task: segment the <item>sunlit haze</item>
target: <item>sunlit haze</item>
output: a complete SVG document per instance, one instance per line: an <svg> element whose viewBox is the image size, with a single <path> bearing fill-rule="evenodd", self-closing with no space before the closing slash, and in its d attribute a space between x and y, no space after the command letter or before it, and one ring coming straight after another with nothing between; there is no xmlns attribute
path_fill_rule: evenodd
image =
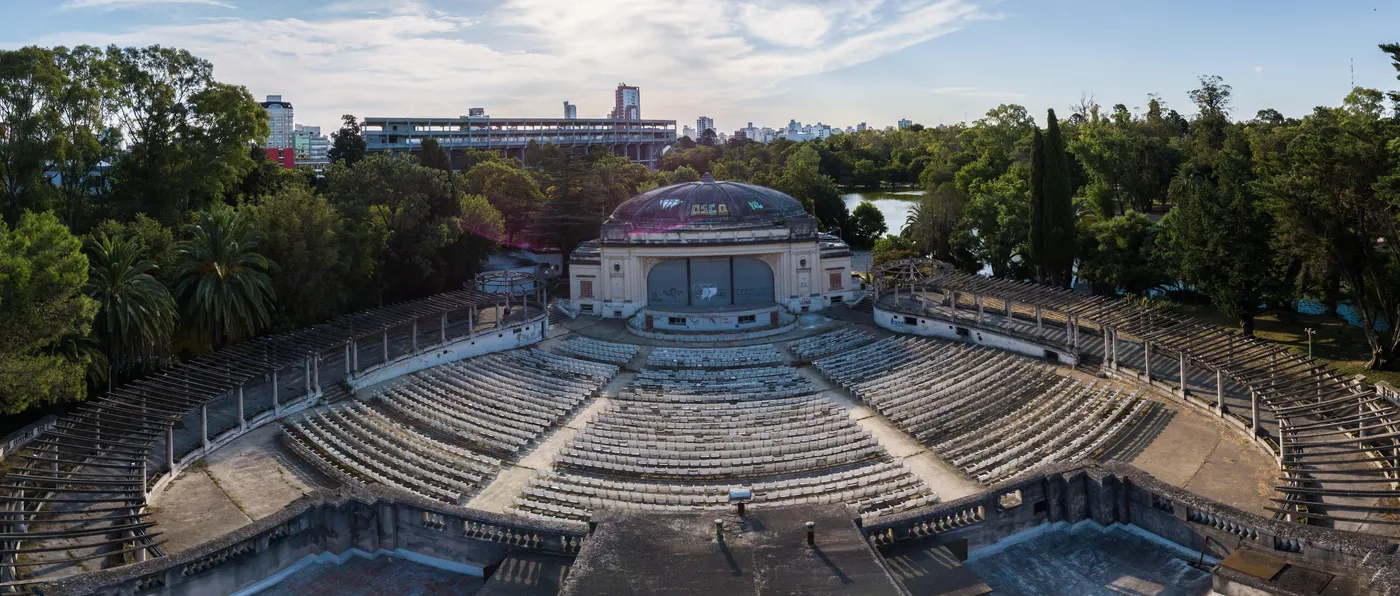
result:
<svg viewBox="0 0 1400 596"><path fill-rule="evenodd" d="M801 122L882 128L904 118L928 125L973 119L1000 103L1021 103L1033 113L1066 107L1088 92L1104 105L1145 106L1148 94L1159 94L1170 107L1189 113L1187 94L1200 74L1219 74L1233 87L1239 116L1270 106L1289 116L1302 116L1316 105L1336 105L1352 84L1389 89L1395 72L1374 45L1393 36L1400 5L1382 2L1008 2L899 0L840 0L758 3L703 0L463 1L435 0L72 0L45 2L3 0L0 46L93 44L162 45L185 48L213 63L217 80L245 85L255 97L278 93L296 106L298 122L333 127L343 112L363 116L458 116L477 106L493 116L557 116L566 100L578 106L578 117L606 117L618 82L641 87L642 116L693 124L697 116L711 116L718 131Z"/></svg>

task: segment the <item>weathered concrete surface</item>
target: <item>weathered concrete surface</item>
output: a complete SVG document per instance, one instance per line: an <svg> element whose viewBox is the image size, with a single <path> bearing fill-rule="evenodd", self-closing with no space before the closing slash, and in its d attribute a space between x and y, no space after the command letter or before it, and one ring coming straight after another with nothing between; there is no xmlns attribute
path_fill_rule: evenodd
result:
<svg viewBox="0 0 1400 596"><path fill-rule="evenodd" d="M1072 527L1067 525L1047 529L980 551L974 551L964 565L971 569L999 595L1082 594L1130 594L1172 596L1201 595L1212 593L1210 575L1189 565L1180 552L1116 527L1106 529L1090 521Z"/></svg>
<svg viewBox="0 0 1400 596"><path fill-rule="evenodd" d="M1138 425L1101 459L1115 459L1129 463L1165 482L1237 508L1262 515L1272 515L1267 509L1277 468L1274 460L1224 424L1192 409L1182 408L1176 404L1160 403L1161 407Z"/></svg>
<svg viewBox="0 0 1400 596"><path fill-rule="evenodd" d="M161 548L169 553L176 553L242 527L252 521L229 497L211 477L207 470L197 464L173 482L165 492L150 507L159 529L168 541Z"/></svg>
<svg viewBox="0 0 1400 596"><path fill-rule="evenodd" d="M319 487L329 487L334 485L279 444L280 425L270 425L256 430L213 453L177 479L162 493L151 498L153 517L169 540L163 550L173 553L214 538L281 510L293 501Z"/></svg>
<svg viewBox="0 0 1400 596"><path fill-rule="evenodd" d="M412 596L447 595L466 596L478 593L483 583L481 578L449 571L394 557L381 556L372 560L357 556L352 556L343 563L316 563L305 567L268 589L258 592L259 596L365 596L389 594Z"/></svg>
<svg viewBox="0 0 1400 596"><path fill-rule="evenodd" d="M899 594L896 581L884 568L855 525L845 505L761 509L741 518L729 513L670 514L615 511L601 513L597 530L587 539L567 578L562 595L616 594ZM806 545L806 521L816 522L816 546ZM716 540L714 518L724 519L724 540Z"/></svg>

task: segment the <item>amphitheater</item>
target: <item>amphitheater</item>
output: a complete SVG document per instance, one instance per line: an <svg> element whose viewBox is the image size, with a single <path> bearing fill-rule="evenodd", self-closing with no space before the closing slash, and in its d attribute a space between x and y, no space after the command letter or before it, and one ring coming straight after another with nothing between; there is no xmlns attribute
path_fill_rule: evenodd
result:
<svg viewBox="0 0 1400 596"><path fill-rule="evenodd" d="M691 283L705 299L734 295L725 305L645 301L649 279L627 279L612 296L581 292L576 275L568 298L551 300L539 280L526 276L488 279L470 289L350 315L305 330L240 344L117 389L70 414L12 435L5 446L3 585L12 592L51 594L652 594L656 593L949 594L1400 594L1400 449L1396 390L1344 377L1297 353L1183 317L1119 301L960 273L934 261L905 260L876 267L864 288L843 278L803 275L809 260L849 268L849 248L790 215L766 220L746 213L740 228L714 221L718 208L686 210L684 200L727 200L707 179L691 189L660 189L697 220L636 241L657 251L614 272L641 275L698 242L706 259L729 259L729 285ZM570 261L603 268L630 238L616 215ZM742 280L756 270L738 259L762 260L773 249L771 279Z"/></svg>

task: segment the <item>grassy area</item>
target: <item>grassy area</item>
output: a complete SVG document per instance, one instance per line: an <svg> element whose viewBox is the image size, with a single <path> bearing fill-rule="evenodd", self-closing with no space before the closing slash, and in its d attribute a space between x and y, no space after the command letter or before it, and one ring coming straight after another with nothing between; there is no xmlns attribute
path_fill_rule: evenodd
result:
<svg viewBox="0 0 1400 596"><path fill-rule="evenodd" d="M1308 339L1305 329L1310 327L1316 331L1313 337L1313 356L1329 364L1342 375L1348 377L1357 374L1364 374L1370 382L1384 381L1400 387L1400 371L1388 370L1367 371L1364 367L1370 356L1370 349L1361 330L1339 319L1323 315L1292 314L1283 321L1277 313L1272 312L1256 318L1255 334L1258 338L1288 346L1302 355L1308 352ZM1207 322L1238 330L1238 322L1209 306L1184 305L1177 308L1179 312Z"/></svg>

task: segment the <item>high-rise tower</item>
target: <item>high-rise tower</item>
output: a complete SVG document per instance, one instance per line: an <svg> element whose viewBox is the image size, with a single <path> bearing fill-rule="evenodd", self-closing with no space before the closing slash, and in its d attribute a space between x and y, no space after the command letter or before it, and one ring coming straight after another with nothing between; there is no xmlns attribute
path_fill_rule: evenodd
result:
<svg viewBox="0 0 1400 596"><path fill-rule="evenodd" d="M620 83L615 92L615 106L610 116L614 119L640 119L640 93L638 87L625 85L625 83Z"/></svg>

